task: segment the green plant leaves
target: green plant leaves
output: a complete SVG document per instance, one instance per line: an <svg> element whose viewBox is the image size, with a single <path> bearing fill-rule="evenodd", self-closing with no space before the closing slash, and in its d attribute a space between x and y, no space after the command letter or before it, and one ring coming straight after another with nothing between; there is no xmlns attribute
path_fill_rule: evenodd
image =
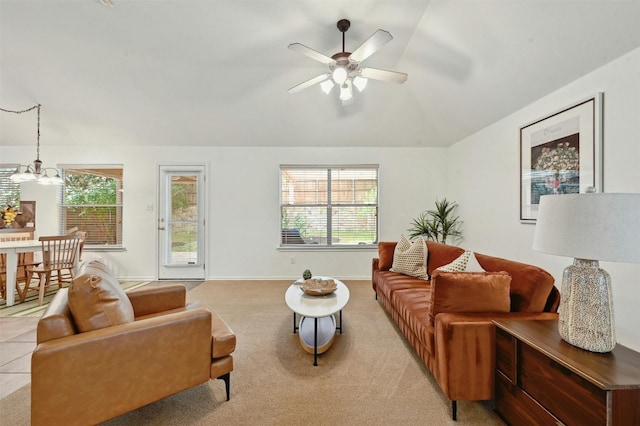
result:
<svg viewBox="0 0 640 426"><path fill-rule="evenodd" d="M435 209L422 212L417 218L413 219L411 228L408 229L410 238L415 238L421 236L430 240L446 244L447 238L458 239L462 238L462 232L460 229L462 222L455 212L458 206L457 202L450 202L445 198L440 201L435 201Z"/></svg>

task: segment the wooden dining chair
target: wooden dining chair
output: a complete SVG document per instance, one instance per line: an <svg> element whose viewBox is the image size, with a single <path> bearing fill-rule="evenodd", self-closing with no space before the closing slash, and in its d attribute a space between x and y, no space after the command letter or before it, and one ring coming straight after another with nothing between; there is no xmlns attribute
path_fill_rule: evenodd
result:
<svg viewBox="0 0 640 426"><path fill-rule="evenodd" d="M42 305L46 286L57 284L60 289L63 285L70 285L74 276L74 270L78 257L79 247L82 237L78 235L64 235L62 236L45 236L38 238L42 245L42 261L40 264L27 267L27 281L22 292L18 292L22 303L31 287L33 276L37 274L37 282L39 293L39 305Z"/></svg>
<svg viewBox="0 0 640 426"><path fill-rule="evenodd" d="M82 260L82 256L84 245L86 240L87 232L85 231L77 231L73 234L80 237L80 240L78 254L78 259L76 260L80 261Z"/></svg>
<svg viewBox="0 0 640 426"><path fill-rule="evenodd" d="M27 252L25 253L18 253L18 261L16 279L16 289L19 298L21 293L19 284L22 282L26 282L27 274L26 267L32 264L33 260L33 252ZM6 254L2 253L0 256L0 297L6 301ZM0 234L0 241L14 241L29 240L33 238L31 232L16 232L12 233Z"/></svg>

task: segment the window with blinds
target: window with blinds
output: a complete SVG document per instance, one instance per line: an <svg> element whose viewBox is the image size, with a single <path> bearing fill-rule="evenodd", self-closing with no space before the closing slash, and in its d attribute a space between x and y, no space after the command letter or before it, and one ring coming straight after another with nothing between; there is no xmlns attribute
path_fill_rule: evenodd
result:
<svg viewBox="0 0 640 426"><path fill-rule="evenodd" d="M359 166L288 166L282 165L280 171L281 247L299 247L304 244L305 248L324 247L368 246L378 243L378 166L365 165Z"/></svg>
<svg viewBox="0 0 640 426"><path fill-rule="evenodd" d="M15 207L19 206L21 192L19 183L15 183L10 180L10 176L15 173L17 165L13 164L0 164L0 210L10 205Z"/></svg>
<svg viewBox="0 0 640 426"><path fill-rule="evenodd" d="M85 248L122 247L123 180L123 167L119 165L66 165L60 167L64 183L62 193L60 221L61 232L73 228L86 232Z"/></svg>

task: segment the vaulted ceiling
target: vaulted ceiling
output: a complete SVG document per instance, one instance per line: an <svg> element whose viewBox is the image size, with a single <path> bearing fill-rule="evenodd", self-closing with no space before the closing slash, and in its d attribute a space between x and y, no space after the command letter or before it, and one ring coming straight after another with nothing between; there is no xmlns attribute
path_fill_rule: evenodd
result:
<svg viewBox="0 0 640 426"><path fill-rule="evenodd" d="M391 147L448 146L626 53L640 47L640 1L490 0L373 1L113 0L114 8L106 7L98 0L0 0L0 108L18 110L42 103L42 143L54 145L118 145ZM286 89L325 71L325 66L286 48L295 41L330 56L342 49L342 36L335 24L341 17L352 21L346 36L346 51L352 51L378 29L388 30L395 38L366 60L366 66L405 72L410 76L403 86L371 80L363 93L355 93L352 105L342 106L335 91L326 96L317 85L296 94L288 94ZM0 113L0 145L31 145L35 143L35 111L19 115Z"/></svg>

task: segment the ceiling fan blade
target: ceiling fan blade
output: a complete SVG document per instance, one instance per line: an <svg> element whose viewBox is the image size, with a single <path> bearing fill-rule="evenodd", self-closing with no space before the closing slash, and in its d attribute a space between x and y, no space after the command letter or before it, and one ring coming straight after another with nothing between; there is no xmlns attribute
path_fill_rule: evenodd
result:
<svg viewBox="0 0 640 426"><path fill-rule="evenodd" d="M361 44L355 51L351 53L350 58L356 62L362 62L374 53L384 45L393 39L390 33L384 30L379 29L368 39Z"/></svg>
<svg viewBox="0 0 640 426"><path fill-rule="evenodd" d="M299 84L288 89L288 93L292 94L300 91L316 84L320 83L325 80L329 77L329 74L325 73L320 75L319 75Z"/></svg>
<svg viewBox="0 0 640 426"><path fill-rule="evenodd" d="M400 84L404 83L409 76L405 73L384 70L372 68L362 68L360 71L362 77L377 80L385 81Z"/></svg>
<svg viewBox="0 0 640 426"><path fill-rule="evenodd" d="M299 43L293 43L288 45L288 48L296 52L300 53L309 57L317 61L327 65L330 65L335 63L334 59L319 52L310 48Z"/></svg>

